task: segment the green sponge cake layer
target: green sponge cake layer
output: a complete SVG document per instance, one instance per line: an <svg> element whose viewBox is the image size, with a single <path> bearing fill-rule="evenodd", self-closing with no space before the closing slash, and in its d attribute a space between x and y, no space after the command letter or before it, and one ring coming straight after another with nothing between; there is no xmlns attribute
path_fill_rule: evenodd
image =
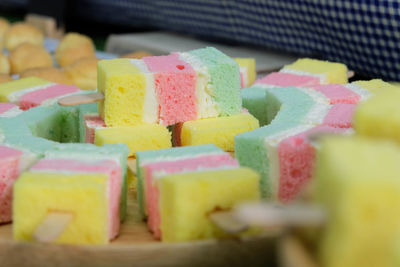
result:
<svg viewBox="0 0 400 267"><path fill-rule="evenodd" d="M268 89L266 97L267 111L266 120L272 122L268 125L252 131L237 135L235 138L235 154L241 166L249 167L259 172L261 176L260 183L261 196L269 199L272 195L271 185L269 179L269 175L270 161L268 157L268 153L265 148L264 139L294 127L304 122L309 114L310 110L314 107L315 103L312 97L305 92L293 87L286 87L282 88L276 88Z"/></svg>
<svg viewBox="0 0 400 267"><path fill-rule="evenodd" d="M39 137L58 142L61 140L62 123L62 118L60 109L53 107L36 107L24 112L20 115L28 126L34 136Z"/></svg>
<svg viewBox="0 0 400 267"><path fill-rule="evenodd" d="M211 88L210 96L212 95L217 105L222 116L228 116L237 114L241 112L242 101L240 94L240 82L239 67L237 63L231 58L216 49L211 47L189 51L189 53L199 58L208 69L211 78L208 88Z"/></svg>
<svg viewBox="0 0 400 267"><path fill-rule="evenodd" d="M48 150L44 155L48 158L56 158L76 160L86 161L113 160L121 166L123 179L122 184L122 188L120 206L120 216L122 221L126 218L127 206L127 158L129 153L129 149L126 145L122 144L105 145L101 147L90 144L57 144L52 150Z"/></svg>
<svg viewBox="0 0 400 267"><path fill-rule="evenodd" d="M38 137L36 137L31 135L28 135L24 136L8 136L3 142L3 143L17 146L19 147L28 149L37 154L38 154L39 157L43 157L46 151L53 149L58 143L53 141Z"/></svg>
<svg viewBox="0 0 400 267"><path fill-rule="evenodd" d="M29 128L25 123L25 121L20 117L22 116L18 116L16 117L4 118L0 118L0 140L5 138L9 136L27 136L31 135L31 132Z"/></svg>
<svg viewBox="0 0 400 267"><path fill-rule="evenodd" d="M179 147L164 149L156 150L140 151L136 153L137 179L138 177L137 191L137 195L139 207L139 211L142 217L145 218L146 214L144 214L144 172L142 168L145 164L154 162L159 161L172 161L189 157L211 154L223 153L224 151L220 148L214 145L200 145L196 146Z"/></svg>
<svg viewBox="0 0 400 267"><path fill-rule="evenodd" d="M243 103L243 107L247 109L249 112L251 114L259 120L260 126L264 126L270 123L267 116L267 89L259 87L252 86L254 87L245 88L241 90L241 95Z"/></svg>

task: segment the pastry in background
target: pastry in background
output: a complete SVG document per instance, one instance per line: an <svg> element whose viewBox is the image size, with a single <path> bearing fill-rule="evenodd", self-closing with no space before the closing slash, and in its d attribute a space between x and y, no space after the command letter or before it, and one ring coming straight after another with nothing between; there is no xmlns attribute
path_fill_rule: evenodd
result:
<svg viewBox="0 0 400 267"><path fill-rule="evenodd" d="M35 45L28 43L23 43L11 51L9 58L10 63L11 67L11 74L19 74L28 69L40 67L52 67L53 64L51 55L47 52L45 48Z"/></svg>
<svg viewBox="0 0 400 267"><path fill-rule="evenodd" d="M83 58L96 58L95 52L95 48L92 40L87 36L77 33L67 33L64 37L59 44L55 52L55 59L59 66L64 67L69 65L73 63L77 60Z"/></svg>
<svg viewBox="0 0 400 267"><path fill-rule="evenodd" d="M10 75L6 74L0 74L0 83L3 83L13 81L12 77Z"/></svg>
<svg viewBox="0 0 400 267"><path fill-rule="evenodd" d="M123 58L129 58L140 59L144 57L151 56L152 56L154 55L146 51L139 50L139 51L132 52L121 56Z"/></svg>
<svg viewBox="0 0 400 267"><path fill-rule="evenodd" d="M72 64L68 66L64 70L67 76L72 82L76 86L83 90L95 90L97 87L97 58L83 58L76 61Z"/></svg>
<svg viewBox="0 0 400 267"><path fill-rule="evenodd" d="M32 76L47 80L53 82L61 84L72 84L71 80L68 77L65 72L57 68L53 67L40 67L38 68L34 68L26 70L20 74L20 78L28 77L32 77Z"/></svg>
<svg viewBox="0 0 400 267"><path fill-rule="evenodd" d="M0 52L0 74L9 74L10 72L10 64L7 56L6 56Z"/></svg>
<svg viewBox="0 0 400 267"><path fill-rule="evenodd" d="M6 32L9 28L10 27L10 23L5 18L1 17L0 18L0 50L2 49L3 45L4 36Z"/></svg>
<svg viewBox="0 0 400 267"><path fill-rule="evenodd" d="M35 27L26 23L20 22L12 25L6 32L4 36L4 47L9 50L13 50L15 48L19 45L26 42L32 44L39 46L43 46L44 38L42 32Z"/></svg>

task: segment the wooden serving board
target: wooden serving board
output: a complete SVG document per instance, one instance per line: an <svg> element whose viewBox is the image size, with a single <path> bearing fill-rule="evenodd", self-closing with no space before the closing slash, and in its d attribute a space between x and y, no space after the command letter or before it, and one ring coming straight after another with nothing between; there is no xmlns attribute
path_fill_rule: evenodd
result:
<svg viewBox="0 0 400 267"><path fill-rule="evenodd" d="M147 228L146 223L139 219L136 197L136 192L131 190L128 195L128 210L127 219L121 226L120 236L108 245L96 246L63 245L13 241L12 235L12 224L0 225L0 267L11 266L55 266L59 267L67 266L191 266L276 266L277 245L281 232L264 233L257 236L232 238L220 240L209 240L181 243L165 243L155 240ZM130 166L134 166L134 162L130 160Z"/></svg>

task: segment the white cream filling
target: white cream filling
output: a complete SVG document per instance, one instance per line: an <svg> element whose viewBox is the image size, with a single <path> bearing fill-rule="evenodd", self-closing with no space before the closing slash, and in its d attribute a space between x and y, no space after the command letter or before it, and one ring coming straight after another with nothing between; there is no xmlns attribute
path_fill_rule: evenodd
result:
<svg viewBox="0 0 400 267"><path fill-rule="evenodd" d="M245 88L249 86L248 75L248 68L246 67L239 67L240 72L242 81L241 80L242 86L242 88Z"/></svg>
<svg viewBox="0 0 400 267"><path fill-rule="evenodd" d="M24 89L16 91L12 93L11 93L7 96L8 102L13 103L18 103L20 98L24 95L31 92L42 89L44 89L50 86L55 85L55 83L48 83L46 84L37 86Z"/></svg>
<svg viewBox="0 0 400 267"><path fill-rule="evenodd" d="M298 75L306 75L319 78L320 82L320 84L326 84L328 83L327 76L326 74L317 74L304 71L296 70L288 68L284 67L286 68L281 69L280 72L285 73L293 74Z"/></svg>
<svg viewBox="0 0 400 267"><path fill-rule="evenodd" d="M117 156L113 157L112 155L108 154L106 155L93 152L94 153L89 153L85 154L85 153L80 154L78 149L77 152L73 153L70 151L65 152L61 152L57 150L58 151L46 151L45 154L45 158L48 159L59 159L72 160L76 160L86 162L88 163L96 161L106 161L111 160L118 164L120 167L120 158Z"/></svg>
<svg viewBox="0 0 400 267"><path fill-rule="evenodd" d="M321 93L317 91L312 89L302 88L297 88L302 91L308 95L313 99L314 103L314 104L310 109L304 120L304 123L309 124L316 125L320 125L323 121L328 112L331 107L330 103L329 105L330 100Z"/></svg>
<svg viewBox="0 0 400 267"><path fill-rule="evenodd" d="M346 84L345 87L359 95L361 99L359 100L363 101L367 100L369 98L374 95L374 94L360 86L355 84Z"/></svg>
<svg viewBox="0 0 400 267"><path fill-rule="evenodd" d="M196 73L196 95L197 117L198 119L205 118L216 117L220 114L219 110L218 105L214 100L212 96L213 94L213 89L210 82L211 78L207 68L198 58L194 56L189 53L179 53L179 58L192 66Z"/></svg>
<svg viewBox="0 0 400 267"><path fill-rule="evenodd" d="M145 63L142 60L132 59L129 61L134 65L143 73L145 77L146 89L143 106L143 113L142 118L144 122L153 123L158 123L158 105L159 105L156 94L155 86L154 77L153 73L149 71Z"/></svg>
<svg viewBox="0 0 400 267"><path fill-rule="evenodd" d="M38 156L30 151L26 150L22 150L23 153L20 159L19 164L19 173L21 173L29 168L34 164L35 164L38 159Z"/></svg>
<svg viewBox="0 0 400 267"><path fill-rule="evenodd" d="M18 107L14 107L1 114L0 113L0 117L14 117L22 113L23 111L17 106Z"/></svg>
<svg viewBox="0 0 400 267"><path fill-rule="evenodd" d="M279 186L280 172L280 164L278 152L278 147L280 142L285 139L298 134L307 131L315 126L309 125L300 125L267 137L264 140L264 146L266 150L269 161L269 178L273 199L278 199Z"/></svg>

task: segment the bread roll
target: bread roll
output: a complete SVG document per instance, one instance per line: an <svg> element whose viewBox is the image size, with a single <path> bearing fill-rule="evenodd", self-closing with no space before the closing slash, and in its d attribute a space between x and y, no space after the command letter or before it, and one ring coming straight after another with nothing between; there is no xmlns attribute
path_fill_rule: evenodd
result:
<svg viewBox="0 0 400 267"><path fill-rule="evenodd" d="M7 74L0 74L0 83L3 83L8 82L13 80L12 77Z"/></svg>
<svg viewBox="0 0 400 267"><path fill-rule="evenodd" d="M64 67L69 65L73 63L77 60L83 58L96 58L94 44L90 38L84 35L76 33L67 33L61 41L56 50L55 55L56 60L59 66Z"/></svg>
<svg viewBox="0 0 400 267"><path fill-rule="evenodd" d="M95 90L97 87L97 58L84 58L76 61L71 65L65 68L65 71L69 79L71 79L72 83L78 87L83 90Z"/></svg>
<svg viewBox="0 0 400 267"><path fill-rule="evenodd" d="M4 37L7 30L9 29L10 25L8 21L4 18L0 17L0 52L3 47Z"/></svg>
<svg viewBox="0 0 400 267"><path fill-rule="evenodd" d="M0 74L9 74L10 72L10 64L7 56L6 56L0 52Z"/></svg>
<svg viewBox="0 0 400 267"><path fill-rule="evenodd" d="M11 26L6 32L4 38L4 45L7 50L12 50L22 43L28 43L33 44L39 46L43 46L43 34L35 27L31 25L25 23L19 22L21 23L16 23Z"/></svg>
<svg viewBox="0 0 400 267"><path fill-rule="evenodd" d="M68 77L65 72L57 68L53 67L42 67L38 68L34 68L26 70L20 74L20 78L35 76L52 82L63 84L72 84L71 80Z"/></svg>
<svg viewBox="0 0 400 267"><path fill-rule="evenodd" d="M23 43L11 51L9 58L11 67L11 74L19 74L28 69L40 67L51 67L53 64L51 55L42 47L28 43Z"/></svg>

